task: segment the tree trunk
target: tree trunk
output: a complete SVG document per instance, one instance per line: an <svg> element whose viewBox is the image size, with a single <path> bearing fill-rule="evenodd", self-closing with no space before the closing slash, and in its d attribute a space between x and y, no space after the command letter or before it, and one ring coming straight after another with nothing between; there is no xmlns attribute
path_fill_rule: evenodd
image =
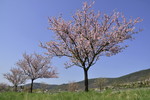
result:
<svg viewBox="0 0 150 100"><path fill-rule="evenodd" d="M102 85L100 85L100 92L102 89Z"/></svg>
<svg viewBox="0 0 150 100"><path fill-rule="evenodd" d="M33 83L34 79L31 79L31 84L30 93L32 93L33 87Z"/></svg>
<svg viewBox="0 0 150 100"><path fill-rule="evenodd" d="M17 92L17 85L14 86L14 91Z"/></svg>
<svg viewBox="0 0 150 100"><path fill-rule="evenodd" d="M84 82L85 88L85 92L86 92L90 91L88 89L88 70L84 68Z"/></svg>

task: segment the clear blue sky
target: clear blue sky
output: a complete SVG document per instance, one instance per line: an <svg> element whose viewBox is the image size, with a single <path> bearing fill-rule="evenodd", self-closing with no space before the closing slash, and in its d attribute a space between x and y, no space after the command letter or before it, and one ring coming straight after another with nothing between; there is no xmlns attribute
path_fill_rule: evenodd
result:
<svg viewBox="0 0 150 100"><path fill-rule="evenodd" d="M46 28L49 28L48 21L48 16L59 16L61 13L66 20L71 19L72 14L78 9L80 9L84 0L0 0L0 82L9 82L3 78L3 73L9 72L11 67L15 67L15 63L22 58L22 53L26 52L29 53L37 52L38 53L42 53L46 50L44 50L38 46L40 41L45 42L49 41L53 39L54 33ZM96 0L94 7L94 10L101 11L105 13L109 13L115 9L120 12L123 12L125 16L129 17L132 16L133 18L140 17L145 20L136 27L145 29L134 37L137 38L133 41L126 42L130 46L122 52L114 56L110 57L101 57L99 61L89 70L89 78L106 77L119 77L126 74L137 71L150 68L150 11L149 13L150 5L150 0ZM56 58L52 60L53 66L56 66L59 73L59 78L55 79L39 79L34 82L45 82L49 84L59 84L66 83L70 81L79 81L83 80L83 70L75 66L69 69L65 69L63 63L68 59L60 58Z"/></svg>

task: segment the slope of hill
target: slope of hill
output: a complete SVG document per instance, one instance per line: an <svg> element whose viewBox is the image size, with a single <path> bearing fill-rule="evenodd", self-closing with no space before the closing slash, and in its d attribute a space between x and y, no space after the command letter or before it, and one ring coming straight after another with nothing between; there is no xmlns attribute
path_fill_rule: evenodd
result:
<svg viewBox="0 0 150 100"><path fill-rule="evenodd" d="M116 84L130 82L136 82L142 80L146 80L144 79L150 78L150 69L145 69L147 70L143 70L136 72L123 76L116 78L106 78L107 82L106 82L105 86L109 86L114 84L114 83ZM67 90L68 86L68 84L56 85L50 85L46 84L47 89L56 90L56 91L59 90ZM95 78L93 79L89 79L89 88L96 88L97 86L95 84L95 80L99 78ZM80 89L84 89L84 81L79 81L81 82L77 82L78 85ZM42 83L34 83L34 89L41 88L42 88ZM29 84L25 85L27 86L31 85Z"/></svg>
<svg viewBox="0 0 150 100"><path fill-rule="evenodd" d="M150 78L150 69L145 69L147 70L143 70L129 74L118 78L118 80L122 80L124 82L131 82L140 81L145 79Z"/></svg>

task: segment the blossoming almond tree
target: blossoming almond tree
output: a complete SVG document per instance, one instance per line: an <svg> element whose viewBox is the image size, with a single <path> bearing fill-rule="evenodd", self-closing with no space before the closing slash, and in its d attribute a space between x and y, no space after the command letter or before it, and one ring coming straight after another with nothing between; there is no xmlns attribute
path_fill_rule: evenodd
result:
<svg viewBox="0 0 150 100"><path fill-rule="evenodd" d="M4 77L11 82L14 86L14 90L17 91L18 84L19 85L24 84L26 82L27 78L24 74L22 70L18 68L13 68L9 71L11 72L9 73L4 74Z"/></svg>
<svg viewBox="0 0 150 100"><path fill-rule="evenodd" d="M28 76L29 78L30 80L31 78L31 86L30 91L32 94L33 85L33 81L39 78L57 78L57 73L55 69L50 65L50 59L47 57L45 57L41 55L35 53L30 55L27 55L25 52L23 55L23 59L18 61L17 64L24 72L24 74Z"/></svg>
<svg viewBox="0 0 150 100"><path fill-rule="evenodd" d="M139 32L140 31L135 31L135 27L134 26L138 23L142 21L140 18L132 19L127 20L124 16L123 14L114 11L111 15L105 14L100 13L100 12L96 13L92 10L91 6L92 8L93 3L89 4L86 2L84 2L82 9L77 11L73 17L72 16L73 20L69 21L65 21L62 17L57 18L55 17L49 18L49 23L50 27L49 29L55 32L57 41L51 41L44 44L41 43L41 46L49 51L46 54L53 56L57 56L60 57L65 56L70 58L70 62L65 64L68 68L74 65L78 66L82 68L84 72L85 87L85 91L88 91L88 71L91 66L95 64L98 59L102 56L111 56L116 54L122 51L122 49L126 48L128 46L120 44L122 43L126 40L134 38L132 36L132 35Z"/></svg>

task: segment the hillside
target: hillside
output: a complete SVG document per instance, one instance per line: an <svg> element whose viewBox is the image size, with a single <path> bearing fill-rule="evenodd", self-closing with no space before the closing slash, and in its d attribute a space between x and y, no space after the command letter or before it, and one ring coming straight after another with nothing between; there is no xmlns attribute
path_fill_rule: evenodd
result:
<svg viewBox="0 0 150 100"><path fill-rule="evenodd" d="M150 77L150 69L145 69L147 70L143 70L136 72L123 76L116 78L106 78L107 82L106 82L105 86L109 86L115 84L130 82L134 82L146 79ZM58 91L59 90L67 90L68 84L56 85L50 85L46 84L47 89ZM97 78L93 78L95 79L89 79L89 88L96 88L95 81ZM77 82L78 85L80 89L84 89L84 81L79 81L81 82ZM40 83L34 83L34 89L41 88L42 88L42 84ZM28 86L29 86L29 84L25 85Z"/></svg>
<svg viewBox="0 0 150 100"><path fill-rule="evenodd" d="M143 70L129 74L118 78L118 80L122 81L121 80L124 82L131 82L143 80L149 78L150 78L150 69L145 69L147 70Z"/></svg>

